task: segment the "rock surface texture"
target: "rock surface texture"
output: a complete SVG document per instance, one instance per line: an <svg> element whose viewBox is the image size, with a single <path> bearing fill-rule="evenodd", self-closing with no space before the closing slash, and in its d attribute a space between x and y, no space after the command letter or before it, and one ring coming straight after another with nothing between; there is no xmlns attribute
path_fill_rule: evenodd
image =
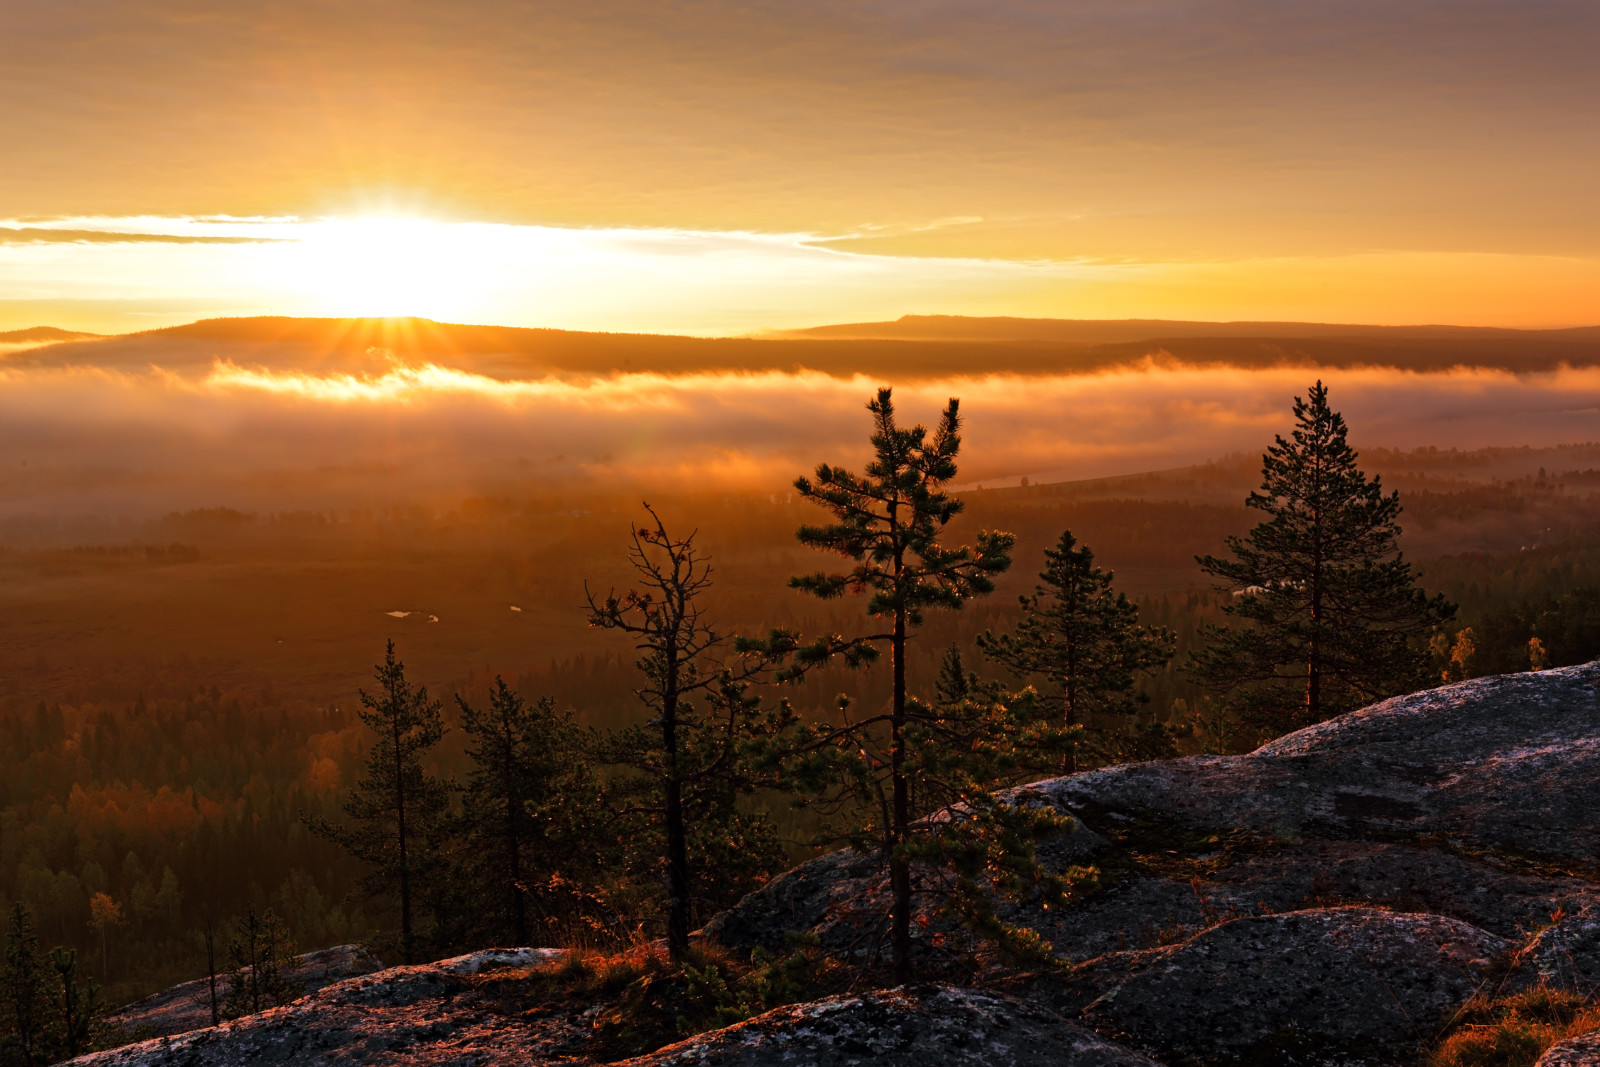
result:
<svg viewBox="0 0 1600 1067"><path fill-rule="evenodd" d="M799 1067L936 1067L1159 1067L1154 1061L1111 1043L1033 1004L967 990L932 987L833 997L776 1010L731 1027L700 1036L643 1057L624 1061L618 1067L767 1067L772 1064Z"/></svg>
<svg viewBox="0 0 1600 1067"><path fill-rule="evenodd" d="M1416 1064L1470 999L1544 982L1589 995L1600 985L1600 664L1479 680L1390 700L1273 742L1248 755L1197 757L1096 770L1023 787L1014 796L1072 814L1080 826L1041 850L1051 865L1094 864L1103 872L1099 888L1072 909L1012 912L1012 918L1038 929L1074 965L1065 975L1016 984L1007 995L934 986L864 993L789 1006L626 1062L632 1067L889 1064L1387 1067ZM292 1005L217 1027L85 1058L94 1067L214 1067L251 1063L592 1063L583 1040L594 1024L583 1012L504 1010L495 978L546 959L538 950L503 950L328 984ZM782 949L790 932L810 933L835 953L868 958L883 951L886 874L873 859L846 851L818 858L781 876L708 924L705 934L734 949ZM1590 1035L1550 1048L1541 1067L1600 1066L1600 1037ZM925 955L952 952L930 902L916 944Z"/></svg>
<svg viewBox="0 0 1600 1067"><path fill-rule="evenodd" d="M1540 1058L1535 1067L1600 1067L1600 1031L1564 1041L1552 1047Z"/></svg>
<svg viewBox="0 0 1600 1067"><path fill-rule="evenodd" d="M1010 915L1039 931L1079 967L1067 983L1074 994L1051 1003L1078 1021L1146 1052L1178 1062L1405 1063L1482 983L1511 989L1540 979L1588 993L1600 987L1600 735L1600 663L1478 680L1393 699L1277 740L1247 755L1197 757L1107 768L1026 786L1016 794L1076 816L1081 829L1052 845L1054 863L1095 863L1103 871L1102 888L1071 910ZM713 920L706 931L736 948L780 947L788 931L810 931L836 952L871 952L882 944L884 873L866 857L840 852L799 866Z"/></svg>
<svg viewBox="0 0 1600 1067"><path fill-rule="evenodd" d="M495 1010L493 986L481 979L494 971L528 967L561 954L556 950L490 950L429 965L396 967L335 983L291 1004L174 1037L148 1040L71 1061L81 1067L230 1067L241 1065L321 1063L408 1064L525 1064L563 1058L577 1031L561 1019L530 1025Z"/></svg>
<svg viewBox="0 0 1600 1067"><path fill-rule="evenodd" d="M107 1023L125 1033L154 1037L172 1036L211 1025L212 987L209 978L181 984L122 1008L106 1018ZM344 945L301 955L284 976L305 994L311 994L337 981L379 970L384 965L369 952L356 945ZM224 974L216 978L216 994L219 1003L225 1000L228 990L228 977Z"/></svg>

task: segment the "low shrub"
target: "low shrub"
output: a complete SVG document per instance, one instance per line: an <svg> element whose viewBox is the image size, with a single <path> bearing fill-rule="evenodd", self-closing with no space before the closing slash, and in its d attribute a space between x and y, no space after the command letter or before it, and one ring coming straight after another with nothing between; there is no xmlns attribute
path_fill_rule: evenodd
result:
<svg viewBox="0 0 1600 1067"><path fill-rule="evenodd" d="M824 953L813 940L796 939L785 953L776 955L757 949L748 961L736 958L717 946L697 943L680 963L673 963L658 945L642 945L612 956L574 951L528 975L527 993L545 1009L554 1001L601 1005L592 1015L591 1052L613 1058L643 1054L696 1034L734 1024L777 1007L840 992L850 985L852 971Z"/></svg>

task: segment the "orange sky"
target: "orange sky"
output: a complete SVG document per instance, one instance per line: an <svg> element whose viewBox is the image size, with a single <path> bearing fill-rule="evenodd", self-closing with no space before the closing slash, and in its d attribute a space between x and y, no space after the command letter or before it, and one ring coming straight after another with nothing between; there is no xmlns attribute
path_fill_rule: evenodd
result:
<svg viewBox="0 0 1600 1067"><path fill-rule="evenodd" d="M1591 3L1209 3L1139 0L1127 3L700 0L683 4L256 0L83 0L67 4L1 4L0 227L50 222L177 233L199 216L398 217L502 225L522 243L517 262L556 255L553 268L498 278L499 293L457 309L482 321L723 333L916 312L1562 325L1600 322L1600 9ZM359 310L349 292L317 293L301 260L278 276L223 246L41 242L0 229L0 328L43 321L110 330L226 312ZM417 263L396 285L402 305L433 286L439 242L416 249L389 240L379 255L342 263ZM589 246L570 273L546 238L553 229L610 235L599 267ZM729 294L726 242L751 258ZM554 273L591 298L540 289ZM641 233L637 261L616 258Z"/></svg>

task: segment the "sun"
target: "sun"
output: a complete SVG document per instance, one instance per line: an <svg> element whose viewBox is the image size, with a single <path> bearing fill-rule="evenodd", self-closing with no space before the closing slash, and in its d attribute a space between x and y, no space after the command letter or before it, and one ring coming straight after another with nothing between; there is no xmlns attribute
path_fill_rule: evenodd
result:
<svg viewBox="0 0 1600 1067"><path fill-rule="evenodd" d="M496 280L494 243L480 228L413 218L372 217L323 220L309 225L286 265L294 276L284 281L307 292L326 313L338 316L421 316L445 319L473 304Z"/></svg>

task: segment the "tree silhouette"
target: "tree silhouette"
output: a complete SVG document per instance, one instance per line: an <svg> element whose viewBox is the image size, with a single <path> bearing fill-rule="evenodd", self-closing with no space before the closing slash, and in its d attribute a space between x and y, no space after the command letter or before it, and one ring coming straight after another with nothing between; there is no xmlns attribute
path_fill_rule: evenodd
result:
<svg viewBox="0 0 1600 1067"><path fill-rule="evenodd" d="M1428 659L1418 639L1452 616L1456 608L1441 596L1428 597L1416 584L1416 575L1398 550L1400 499L1358 469L1343 417L1329 407L1327 388L1318 380L1306 399L1294 399L1296 426L1289 441L1280 436L1264 456L1262 490L1249 494L1247 505L1270 516L1244 536L1227 538L1231 558L1196 557L1202 568L1234 593L1224 611L1247 625L1207 627L1208 645L1195 653L1189 667L1208 687L1226 692L1244 720L1275 733L1318 721L1373 700L1425 684Z"/></svg>
<svg viewBox="0 0 1600 1067"><path fill-rule="evenodd" d="M596 840L600 788L591 769L583 732L547 697L528 703L497 675L485 710L457 697L472 768L463 787L461 809L463 870L481 892L474 929L495 939L507 938L519 946L532 944L532 922L537 912L552 920L578 906L596 873Z"/></svg>
<svg viewBox="0 0 1600 1067"><path fill-rule="evenodd" d="M849 592L867 594L867 615L887 621L889 629L849 639L833 635L797 651L796 673L839 654L853 667L876 659L880 643L889 647L893 694L886 712L840 723L832 738L856 755L882 801L872 828L889 865L892 902L890 938L894 971L902 981L911 978L912 854L913 787L907 731L914 717L927 722L932 718L909 698L906 665L907 645L929 608L960 609L967 599L994 591L993 576L1008 569L1013 536L984 530L974 546L948 547L939 540L942 530L964 507L943 489L956 475L960 445L958 401L952 397L932 433L921 424L902 429L896 422L891 390L883 387L867 406L873 420L872 457L862 476L827 464L818 465L814 479L801 477L794 483L801 496L833 513L834 523L803 526L796 532L801 543L855 562L849 571L816 573L790 578L791 587L827 600Z"/></svg>
<svg viewBox="0 0 1600 1067"><path fill-rule="evenodd" d="M4 956L0 960L0 1064L32 1067L75 1057L91 1048L96 1017L101 1009L98 989L92 979L80 983L77 951L60 946L46 953L41 950L30 912L20 901L10 909Z"/></svg>
<svg viewBox="0 0 1600 1067"><path fill-rule="evenodd" d="M236 921L228 949L232 970L223 1014L231 1018L258 1012L267 1007L284 1004L296 998L302 992L286 977L285 970L294 964L295 950L286 927L270 908L260 916L250 907Z"/></svg>
<svg viewBox="0 0 1600 1067"><path fill-rule="evenodd" d="M307 826L314 832L343 846L350 854L374 867L362 883L371 895L393 894L397 898L401 926L398 946L403 962L413 963L417 945L414 917L415 899L420 888L438 889L449 802L448 785L425 771L420 758L444 737L440 703L429 699L426 688L412 688L391 639L387 644L384 662L374 669L380 692L360 691L360 718L373 732L373 743L367 758L367 774L353 788L342 806L353 824L339 827L322 818L307 818Z"/></svg>
<svg viewBox="0 0 1600 1067"><path fill-rule="evenodd" d="M1045 550L1046 566L1032 595L1020 597L1023 616L1012 633L980 635L978 645L985 655L1006 665L1019 675L1043 677L1056 692L1067 736L1064 757L1058 769L1067 775L1077 770L1078 735L1093 723L1093 716L1107 715L1125 719L1136 710L1135 675L1161 667L1172 658L1174 637L1168 630L1138 625L1138 607L1112 588L1113 573L1096 567L1090 547L1079 545L1070 531L1063 532L1056 546ZM1116 752L1102 745L1101 754L1115 758Z"/></svg>
<svg viewBox="0 0 1600 1067"><path fill-rule="evenodd" d="M47 1062L48 1041L47 1034L49 1010L47 976L44 957L39 947L37 934L28 910L20 901L11 907L3 968L0 968L0 1031L0 1052L6 1052L8 1060L30 1067Z"/></svg>
<svg viewBox="0 0 1600 1067"><path fill-rule="evenodd" d="M645 682L634 692L654 715L649 725L617 732L605 743L601 760L631 768L636 777L617 786L624 814L659 820L665 873L668 949L675 961L687 952L696 909L696 882L726 891L783 859L781 850L766 818L740 811L736 798L762 781L748 758L794 722L786 707L767 714L747 691L750 682L767 671L772 660L793 645L750 646L736 655L729 639L710 622L702 600L711 586L710 560L695 547L695 532L681 539L670 535L658 514L646 504L650 525L632 527L628 558L641 586L625 593L587 594L590 625L628 635L641 655L636 664ZM697 880L692 861L696 852L719 868Z"/></svg>

